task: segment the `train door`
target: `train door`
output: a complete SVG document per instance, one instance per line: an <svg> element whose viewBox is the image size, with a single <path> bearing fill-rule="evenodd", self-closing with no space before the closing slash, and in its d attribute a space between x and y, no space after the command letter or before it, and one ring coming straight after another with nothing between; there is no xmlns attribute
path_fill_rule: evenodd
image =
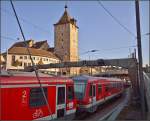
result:
<svg viewBox="0 0 150 121"><path fill-rule="evenodd" d="M92 103L95 103L96 101L96 84L91 84L90 87L90 95Z"/></svg>
<svg viewBox="0 0 150 121"><path fill-rule="evenodd" d="M96 101L96 84L94 84L92 85L93 89L92 91L93 93L92 95L93 101L94 104Z"/></svg>
<svg viewBox="0 0 150 121"><path fill-rule="evenodd" d="M96 84L91 84L90 87L90 96L91 102L91 106L88 110L88 112L95 112L97 108L96 101Z"/></svg>
<svg viewBox="0 0 150 121"><path fill-rule="evenodd" d="M99 87L97 87L98 89L97 93L98 92L97 94L98 100L103 98L104 96L102 91L103 89L102 88L102 84L98 84L97 86Z"/></svg>
<svg viewBox="0 0 150 121"><path fill-rule="evenodd" d="M66 112L66 86L64 85L59 85L58 87L57 85L57 90L56 103L56 108L57 118L59 118L64 117L64 116Z"/></svg>

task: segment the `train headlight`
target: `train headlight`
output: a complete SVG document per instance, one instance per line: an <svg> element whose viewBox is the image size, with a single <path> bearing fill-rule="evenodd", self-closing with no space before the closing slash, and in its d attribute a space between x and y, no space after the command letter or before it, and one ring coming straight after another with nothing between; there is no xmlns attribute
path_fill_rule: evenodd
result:
<svg viewBox="0 0 150 121"><path fill-rule="evenodd" d="M67 105L69 109L73 108L73 102L71 102L68 104Z"/></svg>
<svg viewBox="0 0 150 121"><path fill-rule="evenodd" d="M89 100L90 104L92 101L92 99L90 97Z"/></svg>

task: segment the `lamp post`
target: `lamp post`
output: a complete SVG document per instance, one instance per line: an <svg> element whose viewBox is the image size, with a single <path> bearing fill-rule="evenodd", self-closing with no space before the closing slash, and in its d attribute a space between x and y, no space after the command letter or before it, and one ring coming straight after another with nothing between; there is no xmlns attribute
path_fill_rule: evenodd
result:
<svg viewBox="0 0 150 121"><path fill-rule="evenodd" d="M96 52L100 50L92 49L94 50L90 50L83 53L80 55L83 55ZM90 68L89 72L90 71L89 73L91 76L92 72L92 67L90 67ZM90 60L90 55L89 57L89 62Z"/></svg>
<svg viewBox="0 0 150 121"><path fill-rule="evenodd" d="M136 20L137 36L137 41L138 57L138 66L139 78L140 86L139 84L140 88L140 94L141 102L140 100L141 104L142 114L142 119L146 119L146 112L145 108L146 109L145 99L144 95L145 96L144 84L143 69L143 65L142 54L141 39L141 34L140 19L140 15L139 4L139 0L135 0L135 4Z"/></svg>

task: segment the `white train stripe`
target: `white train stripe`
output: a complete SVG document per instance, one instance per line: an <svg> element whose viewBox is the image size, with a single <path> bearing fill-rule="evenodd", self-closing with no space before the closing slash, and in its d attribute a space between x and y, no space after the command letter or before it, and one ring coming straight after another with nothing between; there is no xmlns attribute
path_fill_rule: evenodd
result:
<svg viewBox="0 0 150 121"><path fill-rule="evenodd" d="M73 110L68 110L66 111L66 115L68 115L76 112L76 109L71 109Z"/></svg>
<svg viewBox="0 0 150 121"><path fill-rule="evenodd" d="M0 88L16 88L29 87L39 87L41 85L38 84L20 84L22 85L16 84L18 85L0 85ZM43 87L48 86L52 86L48 84L42 84L42 86L45 86Z"/></svg>
<svg viewBox="0 0 150 121"><path fill-rule="evenodd" d="M93 103L91 103L87 105L78 105L82 108L89 108L93 106L101 104L106 101L116 96L122 92L118 92L120 93L117 93L107 97L106 96L104 100L104 98L97 101Z"/></svg>
<svg viewBox="0 0 150 121"><path fill-rule="evenodd" d="M51 117L51 115L43 117L36 119L33 120L40 120L38 121L45 120L49 120L56 119L57 118L56 114L53 114Z"/></svg>

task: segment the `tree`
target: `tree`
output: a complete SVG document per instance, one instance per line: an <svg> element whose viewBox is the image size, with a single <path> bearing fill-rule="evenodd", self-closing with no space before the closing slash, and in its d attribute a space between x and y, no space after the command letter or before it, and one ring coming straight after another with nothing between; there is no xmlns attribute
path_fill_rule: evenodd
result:
<svg viewBox="0 0 150 121"><path fill-rule="evenodd" d="M11 64L16 67L17 67L21 65L21 63L22 62L18 61L18 59Z"/></svg>
<svg viewBox="0 0 150 121"><path fill-rule="evenodd" d="M42 60L42 57L38 63L38 65L43 65L44 64Z"/></svg>

